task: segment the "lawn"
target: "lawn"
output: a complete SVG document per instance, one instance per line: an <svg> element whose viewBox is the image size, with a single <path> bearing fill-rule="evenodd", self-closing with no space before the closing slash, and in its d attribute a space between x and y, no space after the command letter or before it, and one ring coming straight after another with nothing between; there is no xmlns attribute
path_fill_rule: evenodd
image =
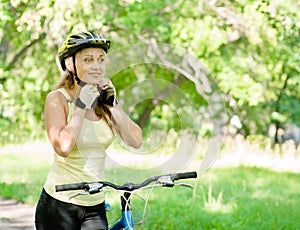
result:
<svg viewBox="0 0 300 230"><path fill-rule="evenodd" d="M33 157L32 155L26 156L28 155L4 154L0 154L0 196L6 198L12 198L24 203L35 204L41 191L44 182L49 169L49 161L45 159L43 161L38 157Z"/></svg>
<svg viewBox="0 0 300 230"><path fill-rule="evenodd" d="M198 179L194 184L194 191L183 187L169 188L158 188L153 191L149 201L151 217L143 225L144 229L253 229L300 229L300 224L299 220L300 208L299 204L300 200L299 192L300 186L299 174L295 173L280 173L265 169L250 167L234 167L236 168L216 169L212 169ZM138 199L137 205L132 208L140 215L135 219L139 220L143 209L143 202ZM118 214L114 212L108 215L111 218Z"/></svg>
<svg viewBox="0 0 300 230"><path fill-rule="evenodd" d="M300 198L299 194L300 188L300 173L286 172L278 172L262 168L237 166L239 167L212 168L195 180L188 181L194 184L194 190L185 187L165 188L157 188L152 191L149 201L150 209L150 216L142 225L143 229L268 229L300 229ZM19 201L35 205L49 168L49 160L37 158L32 155L7 154L0 154L0 197L13 198ZM109 221L113 222L119 215L119 205L117 201L119 194L115 192L107 192L107 200L113 208L108 214ZM135 196L132 204L136 221L141 219L145 201ZM133 178L117 170L108 170L107 175L122 175L125 183L127 177ZM138 193L145 198L149 190L145 190Z"/></svg>

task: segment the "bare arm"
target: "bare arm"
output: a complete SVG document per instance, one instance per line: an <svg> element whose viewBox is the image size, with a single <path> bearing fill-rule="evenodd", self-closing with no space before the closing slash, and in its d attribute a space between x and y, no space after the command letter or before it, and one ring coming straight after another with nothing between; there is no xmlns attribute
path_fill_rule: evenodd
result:
<svg viewBox="0 0 300 230"><path fill-rule="evenodd" d="M109 107L110 110L112 115L112 120L114 128L119 134L124 142L128 145L134 147L134 148L138 148L141 146L142 142L142 131L140 127L130 119L128 115L124 112L120 104L118 104L112 107Z"/></svg>
<svg viewBox="0 0 300 230"><path fill-rule="evenodd" d="M67 123L68 109L67 101L63 95L59 91L54 91L49 94L46 99L45 110L45 115L46 125L48 137L56 153L64 157L67 157L75 145L76 143L76 139L79 134L86 111L82 109L76 107L72 116L71 120Z"/></svg>

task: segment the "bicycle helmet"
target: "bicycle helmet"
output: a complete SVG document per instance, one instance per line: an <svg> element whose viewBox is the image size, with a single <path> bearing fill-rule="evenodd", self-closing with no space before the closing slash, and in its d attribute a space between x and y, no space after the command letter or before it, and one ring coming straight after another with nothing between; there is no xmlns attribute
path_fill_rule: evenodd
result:
<svg viewBox="0 0 300 230"><path fill-rule="evenodd" d="M102 34L97 34L91 31L87 31L89 32L82 32L71 34L69 35L63 44L59 49L58 54L60 63L63 70L66 70L64 59L70 56L75 56L75 54L79 51L84 48L93 47L97 47L102 48L107 54L107 52L110 47L110 40L105 39Z"/></svg>

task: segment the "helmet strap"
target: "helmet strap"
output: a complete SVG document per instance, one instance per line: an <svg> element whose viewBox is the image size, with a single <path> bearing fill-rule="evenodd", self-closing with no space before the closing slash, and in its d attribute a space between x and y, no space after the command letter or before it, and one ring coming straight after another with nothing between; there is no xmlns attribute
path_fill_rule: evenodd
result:
<svg viewBox="0 0 300 230"><path fill-rule="evenodd" d="M76 81L78 85L79 85L81 81L77 75L77 72L75 62L75 55L74 53L72 60L73 58L74 75L73 73L74 78Z"/></svg>

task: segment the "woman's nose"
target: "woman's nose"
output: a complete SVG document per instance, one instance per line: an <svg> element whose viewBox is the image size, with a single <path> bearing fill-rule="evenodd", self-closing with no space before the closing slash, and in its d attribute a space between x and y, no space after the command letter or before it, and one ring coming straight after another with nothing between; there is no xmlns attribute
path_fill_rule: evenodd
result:
<svg viewBox="0 0 300 230"><path fill-rule="evenodd" d="M95 61L92 67L94 69L102 69L104 65L104 64L99 61Z"/></svg>

